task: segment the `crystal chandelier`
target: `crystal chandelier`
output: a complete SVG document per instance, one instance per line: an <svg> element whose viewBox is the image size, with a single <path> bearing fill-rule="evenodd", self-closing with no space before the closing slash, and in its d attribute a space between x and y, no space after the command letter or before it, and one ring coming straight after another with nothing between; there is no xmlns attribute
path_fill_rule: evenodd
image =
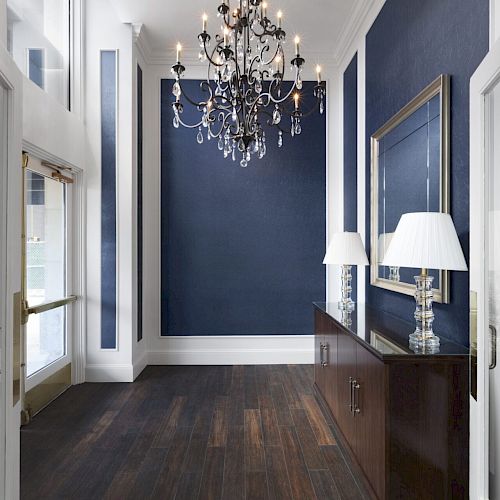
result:
<svg viewBox="0 0 500 500"><path fill-rule="evenodd" d="M171 70L175 78L172 91L175 97L173 125L176 129L180 125L192 129L198 129L197 143L203 143L205 134L208 140L218 139L218 147L225 157L241 158L240 165L245 168L253 155L261 159L266 153L266 132L273 128L277 130L278 146L282 147L284 133L289 134L293 137L301 133L301 119L317 109L323 114L326 87L321 78L321 68L316 66L317 82L313 91L318 104L306 114L301 108L299 92L303 87L301 74L305 61L300 54L300 38L295 36L295 55L290 64L295 79L291 82L285 81L286 61L284 47L286 34L282 27L282 12L278 10L276 25L267 16L268 4L261 0L238 0L238 7L232 10L229 4L230 0L223 0L218 9L218 16L221 20L221 33L216 35L211 49L212 38L207 32L207 14L202 15L203 29L198 38L201 49L199 56L201 62L209 61L207 79L200 84L201 90L207 97L199 102L187 96L180 82L185 69L181 62L182 46L177 44L177 61ZM200 122L188 125L182 119L183 107L182 98L201 113ZM290 118L290 126L286 125L285 117Z"/></svg>

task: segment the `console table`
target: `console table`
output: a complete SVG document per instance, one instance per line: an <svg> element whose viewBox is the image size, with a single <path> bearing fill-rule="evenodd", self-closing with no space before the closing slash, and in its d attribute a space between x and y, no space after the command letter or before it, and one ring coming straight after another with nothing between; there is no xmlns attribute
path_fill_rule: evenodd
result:
<svg viewBox="0 0 500 500"><path fill-rule="evenodd" d="M317 391L330 410L339 431L342 444L364 474L364 482L370 494L377 499L468 499L469 430L469 353L466 348L441 338L440 352L436 354L417 354L408 348L408 335L414 331L414 325L359 303L351 316L351 324L343 319L336 303L315 303L315 383Z"/></svg>

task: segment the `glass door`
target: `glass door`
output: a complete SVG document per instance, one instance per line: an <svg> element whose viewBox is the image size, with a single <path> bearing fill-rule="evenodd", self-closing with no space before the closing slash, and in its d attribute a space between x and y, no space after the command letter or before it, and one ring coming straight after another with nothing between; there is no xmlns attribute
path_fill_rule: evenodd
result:
<svg viewBox="0 0 500 500"><path fill-rule="evenodd" d="M25 157L24 180L24 243L23 248L25 323L25 408L30 416L56 396L70 384L71 340L68 330L70 324L68 318L70 305L76 298L68 294L68 265L70 248L68 234L68 208L70 204L72 180L71 176L31 156ZM43 387L43 403L40 402L42 395L34 389L38 387Z"/></svg>

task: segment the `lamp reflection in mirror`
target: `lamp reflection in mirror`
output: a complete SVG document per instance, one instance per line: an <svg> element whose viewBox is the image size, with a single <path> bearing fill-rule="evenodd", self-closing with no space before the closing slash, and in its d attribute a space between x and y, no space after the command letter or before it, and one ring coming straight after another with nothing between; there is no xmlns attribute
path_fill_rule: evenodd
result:
<svg viewBox="0 0 500 500"><path fill-rule="evenodd" d="M431 212L405 213L400 220L382 263L385 266L414 267L422 269L421 274L415 277L416 285L415 297L416 301L416 309L414 315L416 322L416 329L410 336L410 347L416 352L438 352L440 341L433 331L434 314L432 309L433 297L432 282L434 278L427 273L429 269L457 271L467 271L467 267L454 224L449 214Z"/></svg>
<svg viewBox="0 0 500 500"><path fill-rule="evenodd" d="M335 233L332 238L322 264L336 264L342 266L341 283L341 299L338 305L339 309L348 313L354 311L355 305L351 297L352 288L351 284L352 278L351 270L353 265L361 265L366 266L369 264L360 234L353 232L345 232L341 233ZM346 322L349 322L349 315L346 315Z"/></svg>
<svg viewBox="0 0 500 500"><path fill-rule="evenodd" d="M378 254L377 252L378 259L378 263L382 264L384 258L391 241L395 233L383 233L379 235L378 242ZM400 282L399 266L389 266L389 280L391 281Z"/></svg>

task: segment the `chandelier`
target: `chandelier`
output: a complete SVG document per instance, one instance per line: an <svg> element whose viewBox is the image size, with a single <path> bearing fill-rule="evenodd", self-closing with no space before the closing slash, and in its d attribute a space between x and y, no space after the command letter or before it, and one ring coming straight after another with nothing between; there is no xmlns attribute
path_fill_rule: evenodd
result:
<svg viewBox="0 0 500 500"><path fill-rule="evenodd" d="M175 78L172 91L175 96L173 126L178 129L180 125L192 129L198 129L197 142L202 144L206 135L207 140L218 139L218 148L226 158L231 157L234 161L241 156L240 165L245 168L253 155L262 159L266 153L266 134L272 129L277 130L278 147L283 147L283 134L289 134L293 137L301 133L301 119L318 109L323 114L326 87L321 78L321 68L316 66L317 82L314 88L314 95L317 101L313 109L305 113L301 108L302 71L305 61L300 54L300 38L295 36L295 56L290 62L294 77L293 81L285 81L286 61L284 47L286 34L282 27L283 12L278 11L276 25L267 16L268 4L261 0L239 0L237 8L231 10L228 0L224 0L219 6L217 15L221 20L221 33L215 35L212 48L212 38L207 32L208 17L205 13L202 19L203 27L198 39L201 48L198 59L203 62L208 61L207 79L201 82L200 89L206 97L201 101L196 101L186 94L180 82L185 69L181 62L182 46L178 43L176 63L171 70ZM200 122L188 125L182 120L183 106L181 98L201 112Z"/></svg>

